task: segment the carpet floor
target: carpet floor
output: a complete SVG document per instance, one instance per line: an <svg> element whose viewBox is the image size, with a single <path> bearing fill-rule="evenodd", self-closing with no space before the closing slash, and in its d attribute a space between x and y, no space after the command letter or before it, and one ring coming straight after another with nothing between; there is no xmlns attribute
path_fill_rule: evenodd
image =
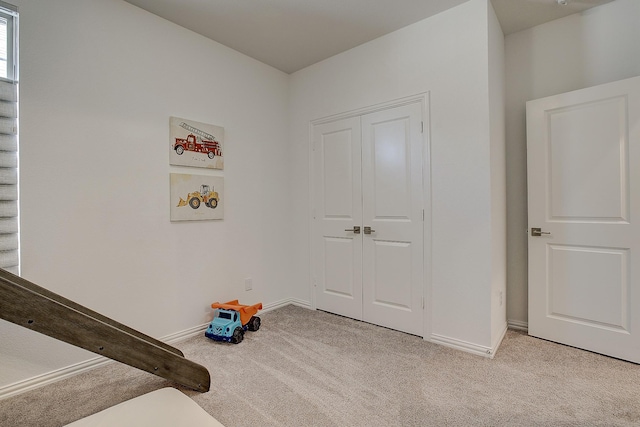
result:
<svg viewBox="0 0 640 427"><path fill-rule="evenodd" d="M186 356L208 368L212 378L212 390L203 394L173 385L158 377L115 363L0 401L0 426L60 426L147 392L168 386L177 387L227 427L306 426L640 426L640 366L634 364L533 338L517 331L509 331L493 360L488 359L426 342L421 338L326 313L292 306L262 314L262 326L259 331L246 333L244 342L237 345L213 342L201 335L177 343Z"/></svg>

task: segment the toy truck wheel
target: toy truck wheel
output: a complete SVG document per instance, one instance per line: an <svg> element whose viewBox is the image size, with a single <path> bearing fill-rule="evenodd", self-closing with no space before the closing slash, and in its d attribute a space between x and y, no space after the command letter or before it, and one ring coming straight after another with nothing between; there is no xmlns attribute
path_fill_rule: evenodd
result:
<svg viewBox="0 0 640 427"><path fill-rule="evenodd" d="M215 209L217 207L218 201L219 200L215 199L211 198L209 202L209 207L213 209Z"/></svg>
<svg viewBox="0 0 640 427"><path fill-rule="evenodd" d="M236 344L240 343L243 340L244 336L244 332L242 328L240 327L236 327L231 338L231 343Z"/></svg>
<svg viewBox="0 0 640 427"><path fill-rule="evenodd" d="M257 331L260 327L261 323L261 319L260 318L256 316L252 316L250 320L247 325L249 331Z"/></svg>
<svg viewBox="0 0 640 427"><path fill-rule="evenodd" d="M208 157L211 159L213 159L215 156L214 152L210 151L209 153L208 151Z"/></svg>
<svg viewBox="0 0 640 427"><path fill-rule="evenodd" d="M175 149L177 154L180 155L182 155L184 151L184 148L180 145L178 145Z"/></svg>
<svg viewBox="0 0 640 427"><path fill-rule="evenodd" d="M194 197L190 199L189 202L190 207L194 209L198 209L200 205L200 200L196 197Z"/></svg>

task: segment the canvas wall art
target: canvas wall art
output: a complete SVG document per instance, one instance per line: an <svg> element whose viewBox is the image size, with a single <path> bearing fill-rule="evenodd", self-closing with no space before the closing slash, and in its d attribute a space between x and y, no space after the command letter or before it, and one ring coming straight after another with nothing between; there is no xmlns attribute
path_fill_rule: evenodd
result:
<svg viewBox="0 0 640 427"><path fill-rule="evenodd" d="M170 117L170 164L175 165L219 169L224 169L224 128L217 126L180 118L176 117Z"/></svg>
<svg viewBox="0 0 640 427"><path fill-rule="evenodd" d="M220 220L224 217L224 177L186 174L171 174L170 176L170 221Z"/></svg>

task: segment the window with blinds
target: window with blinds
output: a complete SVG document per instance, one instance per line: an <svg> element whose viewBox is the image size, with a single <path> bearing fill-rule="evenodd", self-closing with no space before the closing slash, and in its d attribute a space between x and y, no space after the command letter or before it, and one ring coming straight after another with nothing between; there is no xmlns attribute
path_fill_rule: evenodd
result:
<svg viewBox="0 0 640 427"><path fill-rule="evenodd" d="M18 99L16 31L17 27L17 8L0 1L0 267L5 269L15 274L19 274L19 238L18 175Z"/></svg>

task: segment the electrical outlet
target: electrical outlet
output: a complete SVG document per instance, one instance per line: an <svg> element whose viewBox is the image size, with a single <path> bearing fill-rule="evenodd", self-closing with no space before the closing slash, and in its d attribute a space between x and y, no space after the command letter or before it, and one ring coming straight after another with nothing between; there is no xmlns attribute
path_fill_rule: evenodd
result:
<svg viewBox="0 0 640 427"><path fill-rule="evenodd" d="M245 291L249 291L252 290L252 278L246 278L245 281Z"/></svg>

